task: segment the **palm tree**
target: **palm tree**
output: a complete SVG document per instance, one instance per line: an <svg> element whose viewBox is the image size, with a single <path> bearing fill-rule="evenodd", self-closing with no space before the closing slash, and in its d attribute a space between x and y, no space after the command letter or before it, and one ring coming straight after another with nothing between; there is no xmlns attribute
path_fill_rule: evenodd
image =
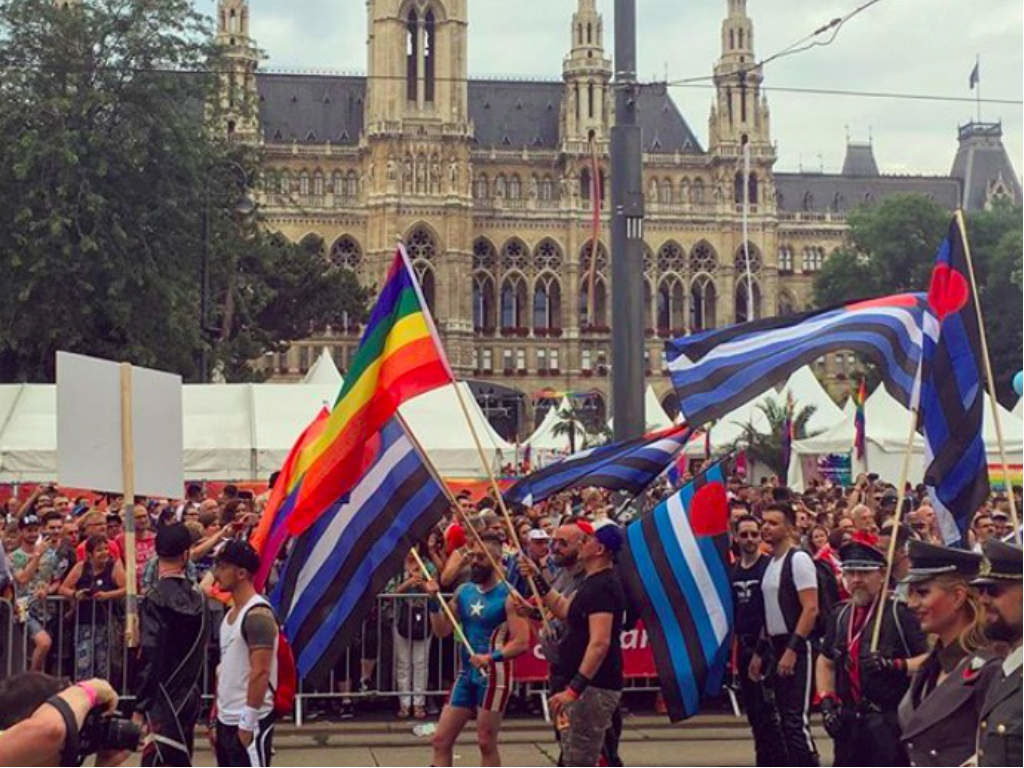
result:
<svg viewBox="0 0 1024 768"><path fill-rule="evenodd" d="M586 429L582 419L582 415L574 403L570 399L568 407L559 409L556 413L558 420L553 426L552 433L556 437L564 435L568 437L570 454L576 453L576 440L578 434L585 445L586 439Z"/></svg>
<svg viewBox="0 0 1024 768"><path fill-rule="evenodd" d="M759 462L767 466L784 481L786 465L783 455L783 436L787 420L787 412L786 405L772 400L768 400L757 405L768 421L769 431L765 433L758 430L752 423L739 424L744 432L733 444L734 449L746 449L749 460ZM797 440L816 435L821 431L807 432L807 423L816 410L816 406L808 405L801 408L793 407L793 439Z"/></svg>

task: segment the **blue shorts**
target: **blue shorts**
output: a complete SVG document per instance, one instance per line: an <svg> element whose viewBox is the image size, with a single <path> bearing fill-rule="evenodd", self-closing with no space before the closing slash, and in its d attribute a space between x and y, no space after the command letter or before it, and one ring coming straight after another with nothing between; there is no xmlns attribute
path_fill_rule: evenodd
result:
<svg viewBox="0 0 1024 768"><path fill-rule="evenodd" d="M497 664L491 664L485 677L476 669L463 669L457 677L452 687L448 703L454 707L503 713L509 698L512 679L510 662L502 662Z"/></svg>

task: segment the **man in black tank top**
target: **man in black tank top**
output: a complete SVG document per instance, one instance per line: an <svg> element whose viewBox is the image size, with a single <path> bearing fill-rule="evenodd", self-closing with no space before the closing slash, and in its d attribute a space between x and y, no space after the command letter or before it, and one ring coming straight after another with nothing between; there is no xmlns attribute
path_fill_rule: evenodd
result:
<svg viewBox="0 0 1024 768"><path fill-rule="evenodd" d="M194 728L199 715L200 699L199 683L211 625L209 610L203 593L186 578L185 570L191 539L185 524L177 523L159 528L156 537L156 550L158 558L158 581L142 600L139 690L133 719L140 724L145 722L151 735L143 751L142 765L190 766L194 742Z"/></svg>

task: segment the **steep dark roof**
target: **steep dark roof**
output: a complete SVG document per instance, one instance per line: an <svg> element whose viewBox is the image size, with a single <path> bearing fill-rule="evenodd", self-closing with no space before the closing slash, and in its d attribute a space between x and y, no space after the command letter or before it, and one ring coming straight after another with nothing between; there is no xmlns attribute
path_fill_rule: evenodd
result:
<svg viewBox="0 0 1024 768"><path fill-rule="evenodd" d="M260 100L259 115L264 138L266 142L356 144L363 129L367 78L359 76L259 73L256 81ZM479 147L557 149L559 140L560 108L565 89L564 83L557 81L472 80L468 83L469 115L475 126L475 138ZM650 86L641 89L638 107L645 151L653 153L702 153L703 149L663 86Z"/></svg>
<svg viewBox="0 0 1024 768"><path fill-rule="evenodd" d="M873 149L871 143L848 143L843 166L841 173L845 176L874 177L879 176L879 170L873 154Z"/></svg>
<svg viewBox="0 0 1024 768"><path fill-rule="evenodd" d="M257 88L260 100L259 115L264 139L268 142L322 143L329 141L334 144L355 145L363 128L366 82L364 77L351 76L259 73L257 77Z"/></svg>
<svg viewBox="0 0 1024 768"><path fill-rule="evenodd" d="M780 211L793 212L846 212L861 204L873 202L895 193L915 193L931 196L936 202L952 210L957 207L960 191L959 181L950 177L928 176L886 176L862 177L815 173L789 173L777 172L775 176L777 191L777 206Z"/></svg>
<svg viewBox="0 0 1024 768"><path fill-rule="evenodd" d="M558 147L560 108L564 86L561 82L547 82L471 80L468 84L469 115L475 126L475 138L478 146L487 148L538 149L552 149Z"/></svg>
<svg viewBox="0 0 1024 768"><path fill-rule="evenodd" d="M1021 186L1001 139L1001 125L997 123L969 123L959 128L959 145L950 175L961 181L964 192L964 208L968 210L983 209L987 201L989 184L1000 179L1013 196L1013 203L1020 204L1022 199Z"/></svg>

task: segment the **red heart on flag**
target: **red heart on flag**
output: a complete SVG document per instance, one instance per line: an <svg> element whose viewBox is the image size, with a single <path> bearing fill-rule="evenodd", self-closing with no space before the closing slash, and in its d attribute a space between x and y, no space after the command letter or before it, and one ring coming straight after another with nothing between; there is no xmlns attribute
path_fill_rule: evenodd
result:
<svg viewBox="0 0 1024 768"><path fill-rule="evenodd" d="M690 523L695 535L706 536L713 536L725 533L728 528L728 506L725 488L721 482L710 482L698 489L690 501Z"/></svg>
<svg viewBox="0 0 1024 768"><path fill-rule="evenodd" d="M969 292L969 286L963 274L957 270L951 269L948 263L937 263L933 271L928 294L928 303L940 322L949 314L957 312L967 304Z"/></svg>

